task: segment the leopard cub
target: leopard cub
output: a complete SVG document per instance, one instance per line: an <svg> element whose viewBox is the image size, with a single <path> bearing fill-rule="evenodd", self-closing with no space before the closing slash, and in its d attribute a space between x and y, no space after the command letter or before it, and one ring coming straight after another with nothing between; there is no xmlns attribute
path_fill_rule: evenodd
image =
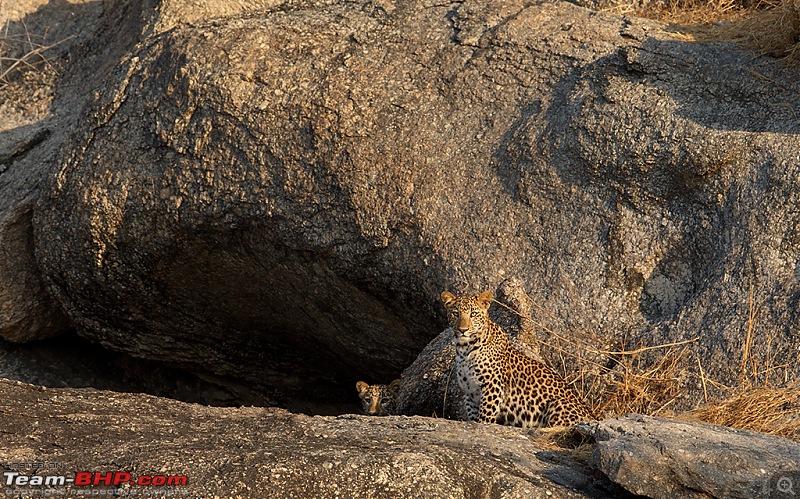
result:
<svg viewBox="0 0 800 499"><path fill-rule="evenodd" d="M396 414L396 395L402 380L396 379L388 385L384 385L380 384L370 385L362 381L357 382L356 387L362 403L362 409L365 414L378 416L391 415Z"/></svg>
<svg viewBox="0 0 800 499"><path fill-rule="evenodd" d="M468 420L525 427L570 426L579 422L593 419L589 409L579 398L572 388L548 366L525 355L513 346L507 334L497 325L489 319L488 311L493 296L487 291L477 296L456 296L444 290L441 297L448 316L449 326L453 329L456 346L455 369L459 385L464 393Z"/></svg>

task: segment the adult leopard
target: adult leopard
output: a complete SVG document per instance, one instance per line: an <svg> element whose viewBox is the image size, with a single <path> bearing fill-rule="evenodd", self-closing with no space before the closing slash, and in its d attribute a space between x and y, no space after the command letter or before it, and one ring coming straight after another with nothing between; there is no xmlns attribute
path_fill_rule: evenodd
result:
<svg viewBox="0 0 800 499"><path fill-rule="evenodd" d="M487 291L477 296L456 296L445 290L440 296L448 315L449 326L453 329L456 341L455 373L464 395L468 420L525 427L571 426L579 422L594 419L589 409L580 399L573 389L548 366L525 355L512 345L506 333L497 325L489 319L488 311L493 296Z"/></svg>

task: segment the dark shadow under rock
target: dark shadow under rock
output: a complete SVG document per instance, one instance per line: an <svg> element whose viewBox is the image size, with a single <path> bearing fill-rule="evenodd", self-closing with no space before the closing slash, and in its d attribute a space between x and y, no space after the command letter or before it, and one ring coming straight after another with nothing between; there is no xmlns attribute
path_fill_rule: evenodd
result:
<svg viewBox="0 0 800 499"><path fill-rule="evenodd" d="M215 406L274 405L275 401L249 387L218 375L190 373L158 362L135 358L123 353L107 350L72 333L68 333L56 338L21 344L12 344L0 340L0 377L53 388L91 388L121 392L139 392L189 402ZM311 414L337 414L353 411L357 404L345 400L337 404L323 403L316 400L297 399L288 401L286 408L296 412Z"/></svg>

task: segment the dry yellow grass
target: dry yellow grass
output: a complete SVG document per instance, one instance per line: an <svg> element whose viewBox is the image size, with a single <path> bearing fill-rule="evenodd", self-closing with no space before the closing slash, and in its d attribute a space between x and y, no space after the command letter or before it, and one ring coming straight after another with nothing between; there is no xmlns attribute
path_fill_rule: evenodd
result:
<svg viewBox="0 0 800 499"><path fill-rule="evenodd" d="M701 421L721 425L767 433L800 440L800 386L796 382L791 385L781 388L740 386L739 391L728 399L715 403L707 404L696 409L679 415L680 419Z"/></svg>
<svg viewBox="0 0 800 499"><path fill-rule="evenodd" d="M756 0L751 2L747 0L679 0L653 1L642 7L624 0L608 9L609 11L634 15L657 20L672 25L678 32L694 41L723 41L739 43L761 53L785 59L790 64L796 64L800 58L800 0Z"/></svg>
<svg viewBox="0 0 800 499"><path fill-rule="evenodd" d="M619 415L629 413L636 413L654 415L664 415L666 410L681 396L680 385L681 377L685 375L688 347L663 347L664 351L655 362L646 361L638 354L625 355L614 361L618 367L606 375L608 385L593 398L593 413L600 415Z"/></svg>
<svg viewBox="0 0 800 499"><path fill-rule="evenodd" d="M574 427L570 427L556 426L558 427L541 428L537 429L535 435L535 442L541 449L554 450L562 452L573 459L578 461L585 462L589 460L595 447L593 439L580 433Z"/></svg>
<svg viewBox="0 0 800 499"><path fill-rule="evenodd" d="M751 7L745 7L740 0L670 0L662 2L656 1L650 2L643 6L639 4L629 4L624 1L611 7L606 10L616 13L633 15L657 20L676 26L688 26L708 24L735 20L759 9Z"/></svg>
<svg viewBox="0 0 800 499"><path fill-rule="evenodd" d="M570 340L534 320L530 321L551 336L545 349L562 360L559 371L581 394L590 404L597 417L610 417L631 413L676 417L681 419L699 421L768 433L800 440L800 381L789 382L787 373L796 372L794 366L774 364L779 343L769 335L758 332L761 305L751 293L749 297L749 315L743 329L744 334L737 386L729 387L708 377L699 358L692 356L690 347L698 338L667 344L642 347L631 350L608 351L597 349L599 339ZM699 378L706 404L692 410L682 412L673 407L685 391L681 386L691 377ZM721 400L709 402L707 387L723 394ZM563 361L564 356L572 358L578 369L569 369ZM555 320L549 313L539 308L551 320ZM607 362L598 362L597 358L606 358Z"/></svg>
<svg viewBox="0 0 800 499"><path fill-rule="evenodd" d="M666 410L681 396L681 382L687 374L689 352L688 345L695 342L698 338L663 345L645 346L630 350L621 349L614 351L596 349L601 342L599 338L572 340L566 338L534 319L530 319L534 325L549 334L550 339L543 349L562 359L553 366L574 387L589 404L593 413L599 417L611 417L628 413L637 413L653 415L664 415ZM573 362L565 362L564 357L572 358ZM569 366L577 365L577 370ZM604 359L602 363L595 359Z"/></svg>
<svg viewBox="0 0 800 499"><path fill-rule="evenodd" d="M761 53L776 57L785 58L788 63L793 64L797 63L800 58L800 0L785 0L767 9L757 11L748 16L726 24L712 25L703 30L698 30L695 36L698 40L732 41L745 45Z"/></svg>
<svg viewBox="0 0 800 499"><path fill-rule="evenodd" d="M710 423L772 434L793 439L800 440L800 380L788 383L785 377L790 370L788 365L775 365L776 341L769 335L760 338L765 344L765 352L760 358L754 353L755 341L761 307L765 301L757 302L751 288L748 303L748 316L741 356L741 363L738 386L729 390L729 398L706 404L688 412L678 415L680 419L702 421ZM772 385L775 374L782 372L784 385L779 387Z"/></svg>

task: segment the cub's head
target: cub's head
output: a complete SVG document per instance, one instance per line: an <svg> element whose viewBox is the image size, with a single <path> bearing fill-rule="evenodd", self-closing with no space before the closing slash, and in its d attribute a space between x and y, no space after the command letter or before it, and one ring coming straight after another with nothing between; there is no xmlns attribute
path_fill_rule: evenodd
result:
<svg viewBox="0 0 800 499"><path fill-rule="evenodd" d="M395 414L396 397L401 381L397 378L388 385L374 384L376 385L370 385L362 381L357 382L356 387L362 402L362 409L365 414L379 416Z"/></svg>
<svg viewBox="0 0 800 499"><path fill-rule="evenodd" d="M491 293L486 291L477 296L466 295L457 297L448 291L444 291L441 296L444 307L447 312L449 325L453 330L458 344L463 345L477 341L485 331L489 320L488 312L492 299Z"/></svg>

